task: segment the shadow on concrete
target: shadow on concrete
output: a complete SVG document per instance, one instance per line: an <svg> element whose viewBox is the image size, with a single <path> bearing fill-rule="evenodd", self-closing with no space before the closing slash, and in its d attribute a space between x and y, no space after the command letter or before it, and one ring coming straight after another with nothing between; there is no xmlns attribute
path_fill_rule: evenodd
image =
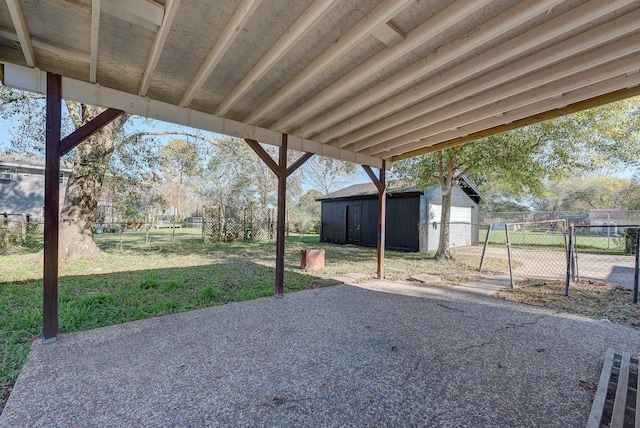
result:
<svg viewBox="0 0 640 428"><path fill-rule="evenodd" d="M583 386L597 383L606 348L640 353L639 331L607 322L556 314L545 310L469 294L411 284L373 281L353 286L346 285L291 293L280 299L269 297L155 318L66 335L51 345L36 341L0 421L0 426L100 426L367 426L585 426L594 392Z"/></svg>

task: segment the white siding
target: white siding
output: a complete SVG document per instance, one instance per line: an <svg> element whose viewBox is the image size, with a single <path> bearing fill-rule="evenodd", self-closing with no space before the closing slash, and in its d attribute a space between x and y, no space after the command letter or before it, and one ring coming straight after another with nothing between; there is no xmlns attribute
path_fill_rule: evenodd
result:
<svg viewBox="0 0 640 428"><path fill-rule="evenodd" d="M450 233L450 243L451 247L464 246L471 245L472 241L472 227L468 224L454 224L458 222L472 223L472 207L455 206L451 206L450 219L451 224ZM427 251L433 251L437 250L439 244L440 222L442 208L441 204L429 203L429 210L428 245ZM434 222L437 223L437 228L432 227Z"/></svg>

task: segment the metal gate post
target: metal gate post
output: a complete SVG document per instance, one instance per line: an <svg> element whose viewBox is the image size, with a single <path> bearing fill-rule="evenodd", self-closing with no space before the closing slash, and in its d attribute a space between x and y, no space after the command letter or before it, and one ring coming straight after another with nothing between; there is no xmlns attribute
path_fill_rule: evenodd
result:
<svg viewBox="0 0 640 428"><path fill-rule="evenodd" d="M509 239L509 235L508 231L509 225L508 223L505 223L505 230L506 244L508 256L508 261L510 277L510 283L511 289L515 289L515 283L514 279L512 263L511 248L511 244Z"/></svg>
<svg viewBox="0 0 640 428"><path fill-rule="evenodd" d="M567 259L566 277L565 290L565 296L569 296L569 290L571 279L573 259L573 251L574 247L573 242L574 238L573 229L573 225L571 225L570 228L568 248Z"/></svg>
<svg viewBox="0 0 640 428"><path fill-rule="evenodd" d="M480 273L482 271L486 253L488 243L489 239L489 236L492 230L492 225L488 225L486 238L484 243L483 248L479 269Z"/></svg>

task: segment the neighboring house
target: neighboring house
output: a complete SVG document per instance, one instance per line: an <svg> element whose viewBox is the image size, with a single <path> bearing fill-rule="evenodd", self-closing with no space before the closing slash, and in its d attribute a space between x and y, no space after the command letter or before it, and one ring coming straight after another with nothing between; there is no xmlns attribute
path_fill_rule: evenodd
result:
<svg viewBox="0 0 640 428"><path fill-rule="evenodd" d="M387 249L409 251L435 251L439 245L440 220L442 196L439 186L434 186L423 192L415 186L389 188L387 193L385 242ZM378 210L378 191L372 183L354 185L317 198L321 203L321 241L342 244L351 244L365 246L377 246ZM463 185L454 187L452 192L450 242L452 247L478 244L478 228L470 225L479 222L479 203L482 197L470 179L464 179Z"/></svg>
<svg viewBox="0 0 640 428"><path fill-rule="evenodd" d="M42 218L44 205L44 158L33 155L0 154L0 213L15 214L28 214L36 218ZM60 190L60 203L61 207L64 198L67 182L71 172L71 165L62 164L59 180Z"/></svg>

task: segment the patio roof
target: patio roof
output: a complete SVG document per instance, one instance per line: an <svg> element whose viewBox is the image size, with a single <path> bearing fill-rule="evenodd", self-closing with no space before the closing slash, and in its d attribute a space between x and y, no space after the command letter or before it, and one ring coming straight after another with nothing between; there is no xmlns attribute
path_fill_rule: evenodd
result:
<svg viewBox="0 0 640 428"><path fill-rule="evenodd" d="M640 93L640 0L561 0L429 0L299 0L219 0L213 3L175 0L8 0L0 2L0 77L6 85L44 93L46 72L63 75L62 97L279 146L284 132L289 135L287 147L376 167L398 160Z"/></svg>

